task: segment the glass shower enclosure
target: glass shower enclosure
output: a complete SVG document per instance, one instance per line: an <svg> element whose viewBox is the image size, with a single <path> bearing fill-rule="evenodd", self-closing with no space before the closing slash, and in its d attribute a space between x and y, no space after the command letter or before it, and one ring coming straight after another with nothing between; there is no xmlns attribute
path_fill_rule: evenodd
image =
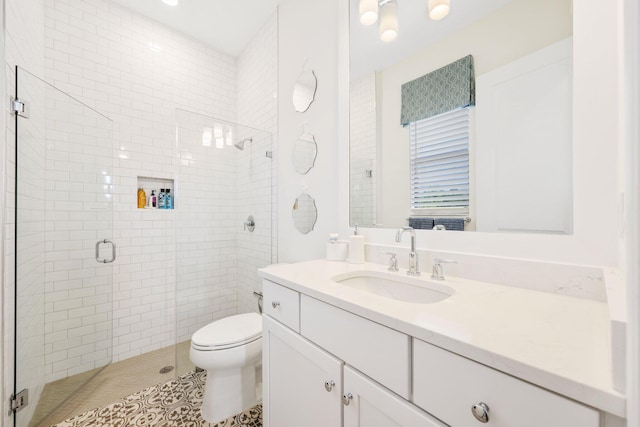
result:
<svg viewBox="0 0 640 427"><path fill-rule="evenodd" d="M7 189L7 231L6 280L14 284L13 307L6 308L14 314L13 325L15 344L13 360L15 404L26 403L26 393L30 403L14 413L14 426L40 425L49 414L112 360L112 262L116 255L115 244L112 240L113 220L112 121L18 66L14 74L15 108L8 130L8 176L14 185ZM53 393L45 385L58 384Z"/></svg>
<svg viewBox="0 0 640 427"><path fill-rule="evenodd" d="M193 333L210 322L233 314L258 311L257 298L254 292L261 290L261 282L257 274L257 269L271 264L274 259L272 201L272 134L266 131L183 110L176 110L177 165L176 198L176 287L178 375L192 371L194 367L188 359L189 342Z"/></svg>
<svg viewBox="0 0 640 427"><path fill-rule="evenodd" d="M195 373L188 354L191 335L202 326L225 316L259 310L254 293L262 288L256 270L274 262L276 249L273 231L272 133L184 110L176 110L176 148L166 156L174 159L158 179L146 176L128 177L117 171L119 145L114 142L112 120L21 68L15 68L15 111L8 126L5 261L6 301L12 302L5 311L14 321L5 323L5 335L15 337L14 352L6 362L14 374L12 394L16 404L30 402L14 411L13 427L50 425L114 400L86 407L94 385L124 362L134 359L117 348L125 333L118 310L132 303L123 289L122 268L137 268L136 262L153 261L153 314L160 320L154 329L137 322L140 337L153 344L140 357L158 353L149 369L166 375L162 381ZM172 210L142 210L123 202L136 190L127 186L137 179L138 188L172 189ZM127 260L127 251L131 252L125 221L114 222L114 215L139 218L139 226L149 233L154 251ZM140 390L150 386L135 373L125 379ZM125 382L123 377L115 377L109 381ZM121 242L117 249L114 234Z"/></svg>

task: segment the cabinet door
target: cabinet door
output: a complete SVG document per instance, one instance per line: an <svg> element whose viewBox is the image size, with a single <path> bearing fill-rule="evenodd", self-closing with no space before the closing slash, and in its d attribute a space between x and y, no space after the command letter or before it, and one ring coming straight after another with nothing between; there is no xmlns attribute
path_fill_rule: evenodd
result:
<svg viewBox="0 0 640 427"><path fill-rule="evenodd" d="M342 368L343 362L335 358L268 316L263 316L263 426L268 427L340 427L342 422L341 406L342 388Z"/></svg>
<svg viewBox="0 0 640 427"><path fill-rule="evenodd" d="M420 340L414 339L413 352L413 400L416 405L455 427L477 427L481 424L476 417L483 419L487 426L500 427L598 427L600 423L600 415L598 411L465 358Z"/></svg>
<svg viewBox="0 0 640 427"><path fill-rule="evenodd" d="M344 369L344 427L389 427L393 426L404 427L446 427L445 425L388 390L367 378L351 367L347 366Z"/></svg>

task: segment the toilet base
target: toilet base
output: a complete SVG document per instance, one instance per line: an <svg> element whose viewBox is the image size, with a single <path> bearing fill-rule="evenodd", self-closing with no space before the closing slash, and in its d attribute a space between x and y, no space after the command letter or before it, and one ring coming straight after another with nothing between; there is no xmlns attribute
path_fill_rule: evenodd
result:
<svg viewBox="0 0 640 427"><path fill-rule="evenodd" d="M256 365L252 364L244 367L234 369L212 370L207 370L205 389L201 410L202 418L208 422L213 423L221 421L239 413L255 405L259 402L259 397L256 392Z"/></svg>

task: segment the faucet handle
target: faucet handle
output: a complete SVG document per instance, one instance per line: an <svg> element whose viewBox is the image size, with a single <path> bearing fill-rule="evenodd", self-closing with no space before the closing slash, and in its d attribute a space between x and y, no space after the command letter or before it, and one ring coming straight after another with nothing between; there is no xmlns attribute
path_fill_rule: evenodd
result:
<svg viewBox="0 0 640 427"><path fill-rule="evenodd" d="M445 278L443 271L443 266L440 264L447 263L457 263L457 261L448 259L435 258L434 261L431 278L434 280L444 280Z"/></svg>
<svg viewBox="0 0 640 427"><path fill-rule="evenodd" d="M398 267L398 263L396 255L398 254L391 252L380 251L379 253L382 255L390 255L388 270L388 271L395 272L399 271Z"/></svg>

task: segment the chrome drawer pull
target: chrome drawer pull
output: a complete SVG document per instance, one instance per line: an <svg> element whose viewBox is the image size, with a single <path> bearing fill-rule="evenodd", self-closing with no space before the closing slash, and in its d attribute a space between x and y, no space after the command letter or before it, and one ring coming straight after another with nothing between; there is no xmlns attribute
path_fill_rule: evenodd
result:
<svg viewBox="0 0 640 427"><path fill-rule="evenodd" d="M274 309L276 309L279 305L280 307L280 302L278 301L272 301L272 304L271 304Z"/></svg>
<svg viewBox="0 0 640 427"><path fill-rule="evenodd" d="M331 392L334 386L335 386L335 382L332 380L328 381L325 381L324 384L324 388L325 388L327 392Z"/></svg>
<svg viewBox="0 0 640 427"><path fill-rule="evenodd" d="M471 411L475 418L482 423L487 423L489 420L489 409L488 405L482 402L479 402L479 403L472 406Z"/></svg>
<svg viewBox="0 0 640 427"><path fill-rule="evenodd" d="M348 406L353 398L353 396L351 393L347 393L342 396L342 401L345 406Z"/></svg>

